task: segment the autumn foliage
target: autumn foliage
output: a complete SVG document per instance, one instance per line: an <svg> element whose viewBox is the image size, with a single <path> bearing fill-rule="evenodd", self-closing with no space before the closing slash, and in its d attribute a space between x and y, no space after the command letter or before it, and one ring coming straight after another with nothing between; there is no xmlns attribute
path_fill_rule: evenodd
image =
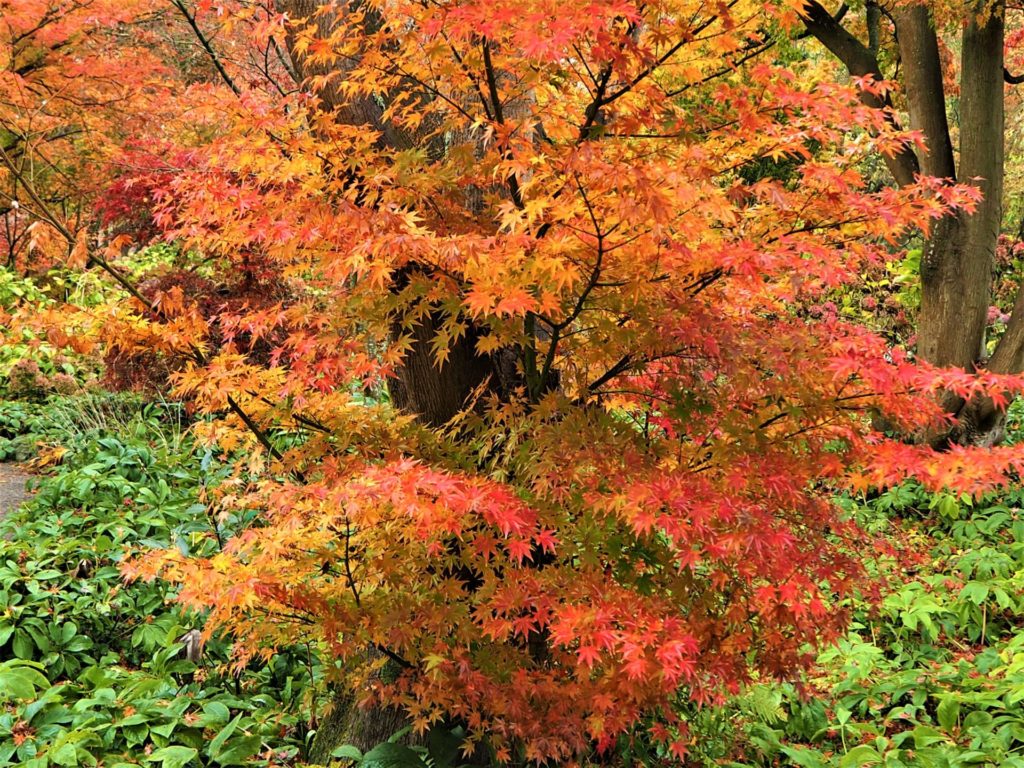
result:
<svg viewBox="0 0 1024 768"><path fill-rule="evenodd" d="M72 27L38 23L53 6L38 0L7 0L2 44L12 50L64 41L47 71L3 72L0 89L39 99L27 78L66 82L89 96L138 84L128 63L142 34L154 41L146 86L117 121L97 105L84 125L92 185L80 184L73 217L39 196L21 209L62 250L116 276L123 235L177 243L176 262L146 276L146 287L99 306L20 320L47 327L52 339L157 364L199 415L196 432L239 462L235 480L218 489L218 509L262 509L261 521L204 561L170 550L131 559L126 575L178 581L181 600L206 614L206 630L232 632L240 664L289 643L313 640L339 662L339 675L364 701L400 704L418 730L455 719L500 759L569 760L594 744L603 749L640 722L684 753L687 728L672 712L678 696L714 703L754 677L793 677L845 623L840 601L861 579L857 554L868 541L834 504L833 496L916 478L927 486L980 494L1022 467L1018 449L937 451L896 437L926 432L945 419L936 392L989 393L1002 403L1024 380L923 367L867 330L811 309L867 269L897 256L901 239L956 207L971 209L977 191L921 177L916 185L868 191L860 169L865 158L916 141L859 100L858 89L883 90L885 83L810 81L764 57L738 66L770 29L793 29L800 3L607 2L528 0L290 4L289 10L231 1L176 7L117 3ZM426 408L430 377L446 371L467 385L453 414ZM178 54L192 22L224 49L189 69ZM110 72L76 65L78 50L100 57ZM30 189L7 164L6 189ZM3 126L21 108L3 99ZM47 116L58 126L78 119L64 112Z"/></svg>

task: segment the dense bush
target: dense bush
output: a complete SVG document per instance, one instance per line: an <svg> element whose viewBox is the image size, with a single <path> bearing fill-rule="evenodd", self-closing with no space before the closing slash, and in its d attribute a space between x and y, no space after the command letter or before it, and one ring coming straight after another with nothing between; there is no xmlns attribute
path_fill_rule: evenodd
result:
<svg viewBox="0 0 1024 768"><path fill-rule="evenodd" d="M767 684L754 687L725 707L692 713L696 738L695 754L703 765L756 766L794 765L809 768L851 768L858 766L949 768L956 766L1024 766L1024 587L1024 488L976 501L945 494L930 494L911 484L849 506L866 529L883 533L895 548L868 561L884 587L879 603L864 596L852 600L854 619L847 637L819 655L817 673L807 686Z"/></svg>
<svg viewBox="0 0 1024 768"><path fill-rule="evenodd" d="M0 766L163 766L279 765L293 760L303 749L309 724L316 659L304 649L279 654L267 663L234 670L226 664L228 647L216 637L187 655L184 640L194 645L202 617L185 614L171 602L167 584L124 584L118 566L127 551L141 547L176 545L184 549L210 553L246 519L213 520L198 495L206 484L218 481L219 465L181 433L180 414L171 406L147 406L135 398L94 396L52 400L44 410L6 402L0 410L1 450L16 453L61 436L66 450L53 474L40 480L32 500L0 522L0 660Z"/></svg>
<svg viewBox="0 0 1024 768"><path fill-rule="evenodd" d="M3 398L40 401L53 394L70 394L80 390L84 382L95 375L95 362L72 352L57 349L45 336L29 326L11 321L18 312L31 308L42 309L52 305L55 295L64 299L69 298L70 286L58 270L39 278L24 277L7 268L0 267L0 394ZM76 285L75 292L88 291L88 281L84 280Z"/></svg>

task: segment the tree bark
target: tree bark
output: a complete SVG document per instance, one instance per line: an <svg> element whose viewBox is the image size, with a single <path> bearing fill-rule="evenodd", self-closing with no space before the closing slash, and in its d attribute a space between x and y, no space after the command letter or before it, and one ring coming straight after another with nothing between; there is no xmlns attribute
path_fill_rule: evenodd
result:
<svg viewBox="0 0 1024 768"><path fill-rule="evenodd" d="M907 101L911 129L923 132L926 145L920 159L921 170L925 175L953 180L956 174L947 118L942 69L937 36L928 9L925 5L910 5L893 10L898 39L905 95Z"/></svg>
<svg viewBox="0 0 1024 768"><path fill-rule="evenodd" d="M856 77L870 76L877 80L884 79L875 53L847 30L837 19L815 0L811 0L804 7L803 19L808 31L843 63L850 75ZM901 186L912 184L919 169L918 159L911 148L907 147L897 153L883 158L892 176ZM873 108L890 109L891 105L889 98L884 99L863 90L860 97L863 103Z"/></svg>
<svg viewBox="0 0 1024 768"><path fill-rule="evenodd" d="M901 69L911 128L924 134L926 146L920 157L885 159L898 185L911 184L916 167L928 176L978 185L982 198L973 212L959 211L936 222L926 243L921 262L922 299L918 320L916 352L919 358L936 365L960 367L970 371L985 367L1000 373L1018 373L1024 365L1024 297L1018 295L1007 331L988 362L985 341L995 254L1002 218L1004 131L1004 5L1000 0L994 6L983 2L972 8L963 34L961 63L960 168L955 167L947 117L941 60L933 20L926 6L915 4L893 10L902 65ZM804 14L808 31L845 64L851 75L880 75L874 51L860 42L820 5L811 1ZM968 403L949 395L942 404L958 418L958 424L950 433L927 438L936 446L953 442L992 443L1001 439L1002 415L990 398Z"/></svg>
<svg viewBox="0 0 1024 768"><path fill-rule="evenodd" d="M983 197L973 213L951 217L936 229L922 260L922 302L918 334L918 354L929 362L972 369L984 363L987 315L990 302L995 253L1002 217L1001 204L1003 177L1003 9L1000 4L984 19L972 18L964 31L961 68L960 179L979 187ZM941 164L946 162L940 146L933 153Z"/></svg>
<svg viewBox="0 0 1024 768"><path fill-rule="evenodd" d="M504 350L492 355L478 355L476 348L479 331L471 322L467 322L467 331L449 346L446 362L436 364L432 343L447 318L435 307L424 313L411 328L405 327L400 316L392 318L391 340L396 341L407 333L411 335L411 344L389 387L393 404L433 428L443 425L464 408L472 395L483 387L493 392L506 393L513 384L515 363L510 365ZM408 723L405 713L392 707L378 705L358 706L358 693L338 686L335 690L332 704L319 724L309 755L311 763L328 763L332 750L343 744L352 744L365 751L386 740ZM407 135L385 120L383 105L370 98L345 98L336 86L329 86L318 93L325 106L341 123L368 126L378 132L382 147L403 149L426 143L418 137ZM323 3L318 0L278 0L278 6L295 23L305 19L314 23L320 36L328 37L338 17L328 14L314 15ZM293 67L301 79L326 74L329 68L305 62L295 51L297 35L293 32L286 41ZM360 0L338 3L333 12L342 15L361 6ZM399 290L421 268L411 264L397 282L395 290ZM372 9L365 14L363 24L369 32L381 20ZM437 138L425 148L433 155L444 151ZM398 672L390 661L383 669L384 676ZM344 64L332 64L329 69L344 72Z"/></svg>
<svg viewBox="0 0 1024 768"><path fill-rule="evenodd" d="M331 704L319 723L306 759L312 764L326 765L330 763L332 751L342 745L351 744L365 752L386 741L408 724L406 713L400 709L378 705L360 706L356 693L339 685L335 689ZM391 663L387 661L379 677L385 677L396 672ZM370 651L370 655L380 655L375 651Z"/></svg>
<svg viewBox="0 0 1024 768"><path fill-rule="evenodd" d="M1001 226L1004 164L1004 24L1005 6L1000 2L993 7L979 6L964 31L961 65L960 177L978 185L983 196L974 214L962 217L961 260L951 266L959 268L958 283L949 282L950 267L944 265L942 289L934 291L935 321L922 329L930 346L947 349L946 356L956 360L964 359L998 373L1018 373L1024 363L1024 293L1019 290L1007 329L990 358L986 361L985 335L996 249ZM1002 439L1006 413L989 398L975 398L972 402L958 402L958 423L947 441L961 443L994 444ZM961 329L956 344L940 344L932 340L951 333L957 328ZM955 309L958 303L963 308L958 314Z"/></svg>

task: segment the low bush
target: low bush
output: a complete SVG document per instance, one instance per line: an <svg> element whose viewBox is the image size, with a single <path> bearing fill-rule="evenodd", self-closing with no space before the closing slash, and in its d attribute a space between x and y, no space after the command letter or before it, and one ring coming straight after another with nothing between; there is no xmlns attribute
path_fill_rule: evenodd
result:
<svg viewBox="0 0 1024 768"><path fill-rule="evenodd" d="M42 409L9 402L0 407L0 448L5 457L25 455L33 445L61 442L65 451L51 475L39 479L33 499L0 521L0 660L0 755L0 766L162 766L291 765L305 749L318 673L316 657L305 648L278 654L265 664L237 670L228 664L229 645L215 637L199 647L202 617L184 613L174 604L168 586L159 582L124 584L118 565L127 552L143 547L173 545L212 554L227 535L250 520L215 519L200 498L201 491L219 479L220 465L182 433L176 407L147 405L133 398L92 395L76 399L55 399Z"/></svg>

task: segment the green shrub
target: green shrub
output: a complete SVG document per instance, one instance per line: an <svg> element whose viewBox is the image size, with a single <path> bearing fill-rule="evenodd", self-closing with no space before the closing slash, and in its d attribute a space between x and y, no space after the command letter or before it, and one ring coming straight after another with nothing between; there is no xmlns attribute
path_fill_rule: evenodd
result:
<svg viewBox="0 0 1024 768"><path fill-rule="evenodd" d="M127 396L90 395L77 398L57 398L35 410L20 403L0 405L0 428L9 448L12 433L36 442L61 438L67 451L52 475L40 479L33 499L0 521L0 660L0 737L0 766L192 766L280 765L293 763L304 749L319 668L308 648L280 654L265 665L232 671L227 642L209 638L197 660L186 658L182 639L202 627L202 617L185 613L174 604L169 587L161 582L124 584L118 568L126 553L140 547L176 545L193 551L214 552L221 538L249 520L226 520L218 531L197 495L201 487L217 482L225 470L193 443L183 430L183 413L173 404L149 404Z"/></svg>

